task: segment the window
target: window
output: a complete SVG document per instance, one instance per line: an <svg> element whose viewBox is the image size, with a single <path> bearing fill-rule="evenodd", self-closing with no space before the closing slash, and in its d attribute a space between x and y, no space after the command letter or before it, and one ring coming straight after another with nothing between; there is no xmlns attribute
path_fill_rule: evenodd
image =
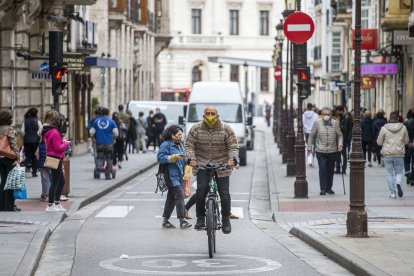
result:
<svg viewBox="0 0 414 276"><path fill-rule="evenodd" d="M192 9L192 34L201 34L201 9Z"/></svg>
<svg viewBox="0 0 414 276"><path fill-rule="evenodd" d="M341 56L331 56L331 72L340 72L340 60Z"/></svg>
<svg viewBox="0 0 414 276"><path fill-rule="evenodd" d="M369 9L367 8L362 8L361 11L361 28L369 28Z"/></svg>
<svg viewBox="0 0 414 276"><path fill-rule="evenodd" d="M260 35L269 35L269 11L260 11Z"/></svg>
<svg viewBox="0 0 414 276"><path fill-rule="evenodd" d="M269 69L267 68L260 68L260 88L262 92L268 92L269 90Z"/></svg>
<svg viewBox="0 0 414 276"><path fill-rule="evenodd" d="M192 83L194 83L200 81L201 81L201 73L202 73L198 65L197 65L193 67L192 72Z"/></svg>
<svg viewBox="0 0 414 276"><path fill-rule="evenodd" d="M331 64L330 66L331 72L340 72L341 51L341 32L333 32L332 35L332 40L331 59Z"/></svg>
<svg viewBox="0 0 414 276"><path fill-rule="evenodd" d="M230 10L230 29L229 34L232 35L239 35L239 11L237 10Z"/></svg>
<svg viewBox="0 0 414 276"><path fill-rule="evenodd" d="M231 65L230 68L230 81L237 82L239 82L239 66L235 65Z"/></svg>
<svg viewBox="0 0 414 276"><path fill-rule="evenodd" d="M141 22L141 0L137 0L136 3L135 15L136 19L137 22Z"/></svg>

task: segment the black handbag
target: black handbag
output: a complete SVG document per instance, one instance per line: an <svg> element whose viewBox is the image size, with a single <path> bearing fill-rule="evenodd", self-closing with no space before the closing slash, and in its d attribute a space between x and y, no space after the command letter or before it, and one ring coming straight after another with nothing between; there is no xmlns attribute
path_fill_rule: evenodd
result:
<svg viewBox="0 0 414 276"><path fill-rule="evenodd" d="M168 190L168 188L172 187L172 184L169 176L168 165L169 164L159 164L159 167L158 172L156 175L157 180L157 184L155 192L156 194L158 191L158 190L162 192L162 194Z"/></svg>

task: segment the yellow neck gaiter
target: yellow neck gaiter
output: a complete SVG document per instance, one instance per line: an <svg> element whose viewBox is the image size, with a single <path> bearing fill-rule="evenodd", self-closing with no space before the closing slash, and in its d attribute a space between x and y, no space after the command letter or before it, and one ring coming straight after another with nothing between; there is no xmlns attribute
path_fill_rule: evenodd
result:
<svg viewBox="0 0 414 276"><path fill-rule="evenodd" d="M209 128L213 128L216 125L218 120L217 117L213 116L205 116L204 121Z"/></svg>

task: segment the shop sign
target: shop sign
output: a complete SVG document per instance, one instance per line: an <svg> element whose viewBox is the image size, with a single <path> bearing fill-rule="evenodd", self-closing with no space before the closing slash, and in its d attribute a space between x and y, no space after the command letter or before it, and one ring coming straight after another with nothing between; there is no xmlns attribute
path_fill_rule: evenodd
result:
<svg viewBox="0 0 414 276"><path fill-rule="evenodd" d="M393 31L393 44L396 45L413 45L414 43L414 37L410 37L409 34L408 30L395 30L397 31Z"/></svg>
<svg viewBox="0 0 414 276"><path fill-rule="evenodd" d="M365 64L361 64L361 76L374 75L384 75L397 74L398 70L398 67L396 63L381 63L377 64L373 63L369 63Z"/></svg>
<svg viewBox="0 0 414 276"><path fill-rule="evenodd" d="M48 72L30 72L29 75L32 81L51 81L52 77L50 73Z"/></svg>
<svg viewBox="0 0 414 276"><path fill-rule="evenodd" d="M64 64L66 64L69 71L79 71L84 69L84 56L79 54L64 54L63 61Z"/></svg>
<svg viewBox="0 0 414 276"><path fill-rule="evenodd" d="M377 29L361 29L361 40L362 38L361 45L361 50L374 50L378 48L378 33ZM355 49L354 46L355 30L352 30L352 49Z"/></svg>
<svg viewBox="0 0 414 276"><path fill-rule="evenodd" d="M361 89L368 89L375 88L375 78L371 77L364 77L362 78L361 79Z"/></svg>

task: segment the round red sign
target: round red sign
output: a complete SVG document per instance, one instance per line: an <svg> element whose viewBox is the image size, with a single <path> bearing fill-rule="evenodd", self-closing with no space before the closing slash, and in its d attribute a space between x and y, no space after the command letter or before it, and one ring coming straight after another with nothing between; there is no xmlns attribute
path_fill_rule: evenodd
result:
<svg viewBox="0 0 414 276"><path fill-rule="evenodd" d="M284 23L284 33L288 40L296 44L300 44L304 43L311 38L314 32L314 23L312 19L308 14L301 12L295 12L287 17Z"/></svg>
<svg viewBox="0 0 414 276"><path fill-rule="evenodd" d="M277 80L281 80L282 78L282 71L280 66L276 66L278 67L274 67L274 79Z"/></svg>

